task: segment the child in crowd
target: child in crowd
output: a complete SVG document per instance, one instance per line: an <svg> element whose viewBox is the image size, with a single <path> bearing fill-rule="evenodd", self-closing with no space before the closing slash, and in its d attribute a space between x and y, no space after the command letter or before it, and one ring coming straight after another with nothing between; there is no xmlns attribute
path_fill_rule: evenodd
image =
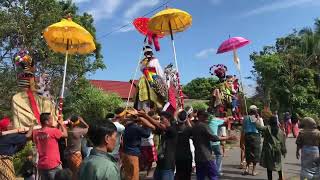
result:
<svg viewBox="0 0 320 180"><path fill-rule="evenodd" d="M147 170L147 178L148 178L152 177L151 170L153 162L156 162L157 160L157 151L154 142L153 137L154 139L154 135L152 132L148 138L142 138L141 141L141 149L140 147L141 152L141 156L139 157L139 161L141 169L142 170ZM154 111L150 111L147 114L155 119L157 119L157 117Z"/></svg>
<svg viewBox="0 0 320 180"><path fill-rule="evenodd" d="M59 170L55 175L55 176L54 180L72 180L73 174L71 170L69 169L62 169L64 170Z"/></svg>
<svg viewBox="0 0 320 180"><path fill-rule="evenodd" d="M26 160L22 166L22 175L24 179L25 180L35 180L35 169L36 169L33 159L33 151L29 151L27 154Z"/></svg>

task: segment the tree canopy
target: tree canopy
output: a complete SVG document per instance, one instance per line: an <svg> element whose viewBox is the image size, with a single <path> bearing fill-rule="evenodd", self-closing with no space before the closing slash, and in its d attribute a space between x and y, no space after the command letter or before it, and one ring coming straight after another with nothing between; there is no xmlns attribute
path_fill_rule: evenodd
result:
<svg viewBox="0 0 320 180"><path fill-rule="evenodd" d="M218 79L212 78L198 78L194 79L183 87L183 92L191 99L196 99L209 100L211 97L212 91L214 86L215 87L218 83Z"/></svg>
<svg viewBox="0 0 320 180"><path fill-rule="evenodd" d="M278 38L274 46L265 46L262 51L252 53L250 58L254 65L254 71L252 72L257 82L257 95L253 98L259 101L262 101L266 109L279 110L283 112L288 111L304 116L320 117L320 82L319 78L320 70L319 58L320 52L320 21L318 18L315 22L315 28L305 28L299 31L294 30L294 32L284 37Z"/></svg>
<svg viewBox="0 0 320 180"><path fill-rule="evenodd" d="M60 91L63 71L64 55L55 53L48 48L42 36L42 31L48 26L59 21L70 13L74 21L84 27L95 37L95 28L93 22L93 18L90 14L84 13L80 15L78 9L72 1L41 0L2 0L0 4L0 76L2 80L0 83L0 92L8 95L0 100L1 112L10 110L10 103L12 95L17 92L15 71L13 58L20 49L27 49L35 62L38 74L45 72L51 77L51 90L54 97L58 97ZM86 55L74 55L70 56L68 63L66 83L66 89L70 88L78 79L83 77L88 73L92 73L99 69L105 68L102 58L101 47L99 43L95 41L97 49L93 53Z"/></svg>
<svg viewBox="0 0 320 180"><path fill-rule="evenodd" d="M67 117L73 115L71 114L76 114L81 116L87 121L92 123L100 120L105 119L107 113L114 112L114 110L120 107L123 103L122 99L116 94L106 93L101 90L94 87L90 85L88 81L84 79L81 79L70 89L69 94L66 98L66 102L64 107L64 115Z"/></svg>

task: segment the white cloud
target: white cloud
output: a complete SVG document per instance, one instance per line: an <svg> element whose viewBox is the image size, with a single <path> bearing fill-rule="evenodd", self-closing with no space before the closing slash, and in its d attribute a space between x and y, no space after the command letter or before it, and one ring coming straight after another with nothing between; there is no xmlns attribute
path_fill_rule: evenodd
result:
<svg viewBox="0 0 320 180"><path fill-rule="evenodd" d="M137 15L142 13L142 14L146 12L144 9L155 6L156 5L161 1L159 0L138 0L138 1L134 3L131 7L129 7L124 14L124 17L130 19L135 18Z"/></svg>
<svg viewBox="0 0 320 180"><path fill-rule="evenodd" d="M210 49L204 49L199 52L195 55L196 57L196 58L200 59L204 59L209 57L211 55L216 53L216 49L212 48L208 48Z"/></svg>
<svg viewBox="0 0 320 180"><path fill-rule="evenodd" d="M112 18L114 14L121 4L122 4L123 0L95 0L92 2L92 6L88 11L88 13L93 15L95 21L99 21L99 20ZM77 0L80 1L84 2L87 0Z"/></svg>
<svg viewBox="0 0 320 180"><path fill-rule="evenodd" d="M276 11L281 9L285 9L301 5L308 3L310 3L317 0L281 0L270 3L269 3L265 5L252 10L245 13L244 14L243 16L247 17L248 16L256 15L268 12Z"/></svg>
<svg viewBox="0 0 320 180"><path fill-rule="evenodd" d="M129 7L124 13L122 23L123 21L123 24L129 23L131 24L127 26L119 30L119 32L129 32L135 30L134 26L131 23L133 19L137 17L142 15L148 11L148 8L155 6L161 1L159 0L137 0L134 4Z"/></svg>
<svg viewBox="0 0 320 180"><path fill-rule="evenodd" d="M90 0L73 0L74 3L78 4L88 2L90 2Z"/></svg>

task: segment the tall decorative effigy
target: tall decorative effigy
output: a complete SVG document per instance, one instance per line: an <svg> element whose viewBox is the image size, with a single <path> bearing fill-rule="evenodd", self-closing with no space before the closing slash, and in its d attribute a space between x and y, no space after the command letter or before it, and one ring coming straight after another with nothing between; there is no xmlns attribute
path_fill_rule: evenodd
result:
<svg viewBox="0 0 320 180"><path fill-rule="evenodd" d="M239 83L237 77L233 75L226 75L227 71L227 67L226 66L222 64L217 64L219 65L213 65L210 69L210 74L219 78L219 84L213 89L212 96L211 106L215 109L218 116L233 116L234 120L240 122L242 118L239 98L240 100L239 89Z"/></svg>
<svg viewBox="0 0 320 180"><path fill-rule="evenodd" d="M22 50L18 52L15 58L15 63L17 74L17 83L19 88L19 92L13 96L12 100L12 104L13 124L15 128L28 127L33 124L40 124L40 114L45 112L53 115L54 120L58 119L57 118L56 109L50 98L43 96L39 95L36 83L35 72L35 63L27 50Z"/></svg>
<svg viewBox="0 0 320 180"><path fill-rule="evenodd" d="M164 73L161 67L158 59L153 55L152 48L148 45L144 47L144 58L140 62L140 69L143 75L141 77L138 84L138 89L137 96L135 104L135 109L143 109L147 112L154 108L162 108L167 98L167 87L164 78Z"/></svg>

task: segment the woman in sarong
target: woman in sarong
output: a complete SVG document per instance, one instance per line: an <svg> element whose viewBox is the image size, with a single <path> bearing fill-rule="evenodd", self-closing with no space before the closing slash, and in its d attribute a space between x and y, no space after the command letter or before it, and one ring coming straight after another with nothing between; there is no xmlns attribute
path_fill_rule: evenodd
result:
<svg viewBox="0 0 320 180"><path fill-rule="evenodd" d="M317 124L316 124L315 120L309 117L307 117L302 120L301 124L303 129L300 132L298 136L296 141L297 147L296 156L298 160L300 157L300 149L301 151L301 171L300 176L302 180L306 179L311 180L313 180L320 179L320 167L315 162L318 160L319 156L320 136L320 132L317 128Z"/></svg>
<svg viewBox="0 0 320 180"><path fill-rule="evenodd" d="M80 168L80 165L82 161L81 146L81 141L86 134L87 134L89 126L88 125L82 118L74 115L70 119L68 125L69 123L67 146L64 154L67 160L68 166L72 172L73 174L73 178L71 179L75 180L78 179L78 172Z"/></svg>
<svg viewBox="0 0 320 180"><path fill-rule="evenodd" d="M261 127L261 126L257 124L257 129L263 132L263 137L264 137L260 160L260 165L265 168L267 168L267 172L268 180L272 180L272 171L277 171L279 176L279 180L283 180L282 165L282 159L284 159L280 156L285 156L287 151L286 149L286 145L285 143L286 137L283 131L278 127L277 118L276 116L272 116L269 120L269 125L264 127Z"/></svg>

